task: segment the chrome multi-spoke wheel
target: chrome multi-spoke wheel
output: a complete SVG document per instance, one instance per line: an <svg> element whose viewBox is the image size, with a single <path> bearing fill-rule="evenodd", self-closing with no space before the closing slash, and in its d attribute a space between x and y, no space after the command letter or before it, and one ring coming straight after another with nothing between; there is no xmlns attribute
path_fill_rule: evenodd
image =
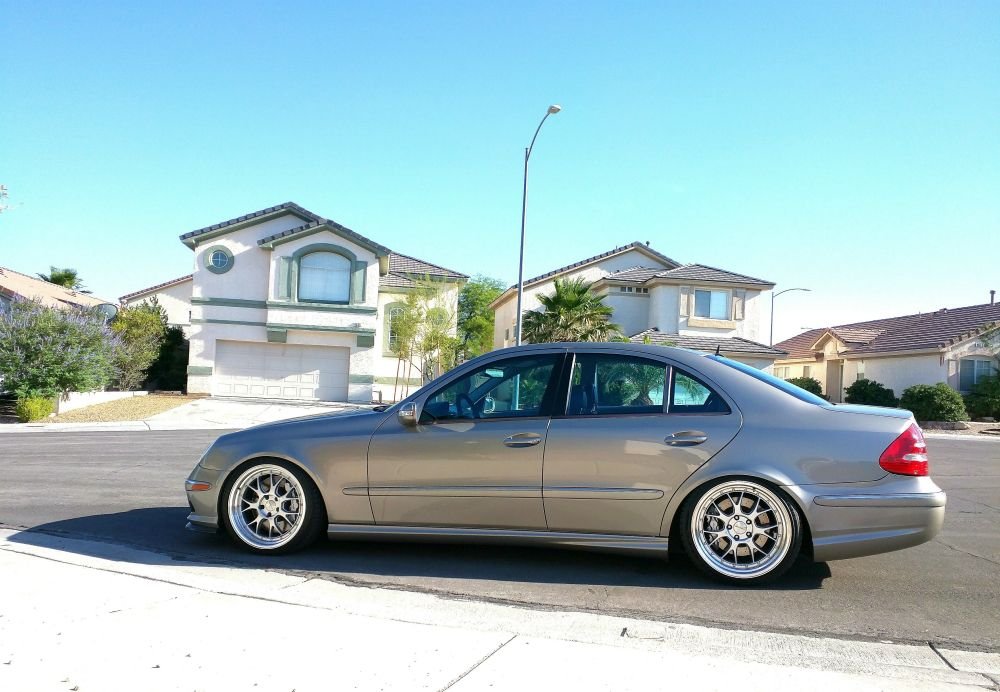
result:
<svg viewBox="0 0 1000 692"><path fill-rule="evenodd" d="M715 485L699 496L686 513L687 534L684 539L693 557L714 574L729 580L745 582L758 581L785 571L797 555L801 540L800 524L797 511L776 492L759 483L746 480L732 480Z"/></svg>
<svg viewBox="0 0 1000 692"><path fill-rule="evenodd" d="M312 506L318 495L307 480L300 480L296 472L283 463L260 463L243 470L231 483L226 498L226 520L231 534L248 547L258 552L284 552L294 543L314 537L311 529L317 509Z"/></svg>

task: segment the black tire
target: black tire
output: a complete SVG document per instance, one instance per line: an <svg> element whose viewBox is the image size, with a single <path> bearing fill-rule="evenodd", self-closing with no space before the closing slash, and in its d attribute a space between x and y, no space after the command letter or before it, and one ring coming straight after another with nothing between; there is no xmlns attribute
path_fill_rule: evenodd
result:
<svg viewBox="0 0 1000 692"><path fill-rule="evenodd" d="M272 459L259 459L245 463L230 473L222 487L219 498L219 515L226 532L238 546L256 554L277 555L295 552L315 543L326 526L326 510L321 494L309 476L300 468L284 460Z"/></svg>
<svg viewBox="0 0 1000 692"><path fill-rule="evenodd" d="M798 507L782 490L758 479L742 478L727 478L705 484L690 494L682 506L679 531L686 553L699 570L716 580L732 585L757 585L772 582L785 574L798 558L803 540L802 519Z"/></svg>

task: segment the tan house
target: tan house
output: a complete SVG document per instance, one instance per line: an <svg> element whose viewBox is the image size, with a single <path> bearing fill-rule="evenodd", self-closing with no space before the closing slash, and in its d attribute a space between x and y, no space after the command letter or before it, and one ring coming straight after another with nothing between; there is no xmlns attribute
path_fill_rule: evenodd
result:
<svg viewBox="0 0 1000 692"><path fill-rule="evenodd" d="M845 389L858 379L874 380L893 390L898 398L904 389L913 385L945 382L958 391L967 392L979 379L997 374L998 363L996 346L983 340L984 335L1000 327L1000 304L992 303L848 324L810 330L774 345L788 354L774 362L774 374L780 378L811 377L821 382L824 394L833 402L843 402Z"/></svg>
<svg viewBox="0 0 1000 692"><path fill-rule="evenodd" d="M525 312L540 308L539 296L553 293L555 279L581 279L592 282L593 290L604 297L604 303L613 309L612 319L632 341L670 344L679 347L712 352L719 350L722 354L762 369L769 368L774 359L786 355L783 351L761 344L759 340L766 337L769 325L771 281L701 264L682 264L655 250L648 243L634 242L524 281L522 308ZM490 305L495 312L494 347L499 348L516 343L517 286L508 289Z"/></svg>
<svg viewBox="0 0 1000 692"><path fill-rule="evenodd" d="M27 275L20 273L8 268L0 267L0 307L17 298L34 299L49 307L66 308L91 308L110 302L87 293L80 292Z"/></svg>
<svg viewBox="0 0 1000 692"><path fill-rule="evenodd" d="M183 234L180 239L193 253L194 273L122 296L124 305L140 303L154 297L166 309L170 323L185 327L190 341L188 392L222 396L293 400L366 402L393 398L399 362L389 347L394 338L392 321L402 308L408 293L424 282L440 283L439 303L454 325L458 293L468 276L392 250L348 228L289 202ZM419 362L404 385L421 385Z"/></svg>

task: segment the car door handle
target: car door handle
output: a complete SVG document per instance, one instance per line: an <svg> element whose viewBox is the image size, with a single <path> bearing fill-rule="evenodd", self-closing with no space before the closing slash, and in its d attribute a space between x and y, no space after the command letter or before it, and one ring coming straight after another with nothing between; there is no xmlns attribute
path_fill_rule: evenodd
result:
<svg viewBox="0 0 1000 692"><path fill-rule="evenodd" d="M519 433L508 436L503 440L503 444L509 447L519 448L520 447L528 447L536 445L540 443L542 439L541 436L535 433Z"/></svg>
<svg viewBox="0 0 1000 692"><path fill-rule="evenodd" d="M708 440L708 436L702 432L698 431L683 431L666 436L663 443L669 446L676 446L681 447L700 445Z"/></svg>

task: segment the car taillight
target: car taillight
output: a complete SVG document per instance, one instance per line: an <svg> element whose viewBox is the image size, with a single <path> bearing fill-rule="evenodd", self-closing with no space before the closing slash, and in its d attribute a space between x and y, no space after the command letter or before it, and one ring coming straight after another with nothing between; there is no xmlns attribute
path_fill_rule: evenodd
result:
<svg viewBox="0 0 1000 692"><path fill-rule="evenodd" d="M929 476L929 469L927 449L921 430L917 424L913 423L889 445L880 457L879 462L880 467L891 473L903 475L918 476Z"/></svg>

